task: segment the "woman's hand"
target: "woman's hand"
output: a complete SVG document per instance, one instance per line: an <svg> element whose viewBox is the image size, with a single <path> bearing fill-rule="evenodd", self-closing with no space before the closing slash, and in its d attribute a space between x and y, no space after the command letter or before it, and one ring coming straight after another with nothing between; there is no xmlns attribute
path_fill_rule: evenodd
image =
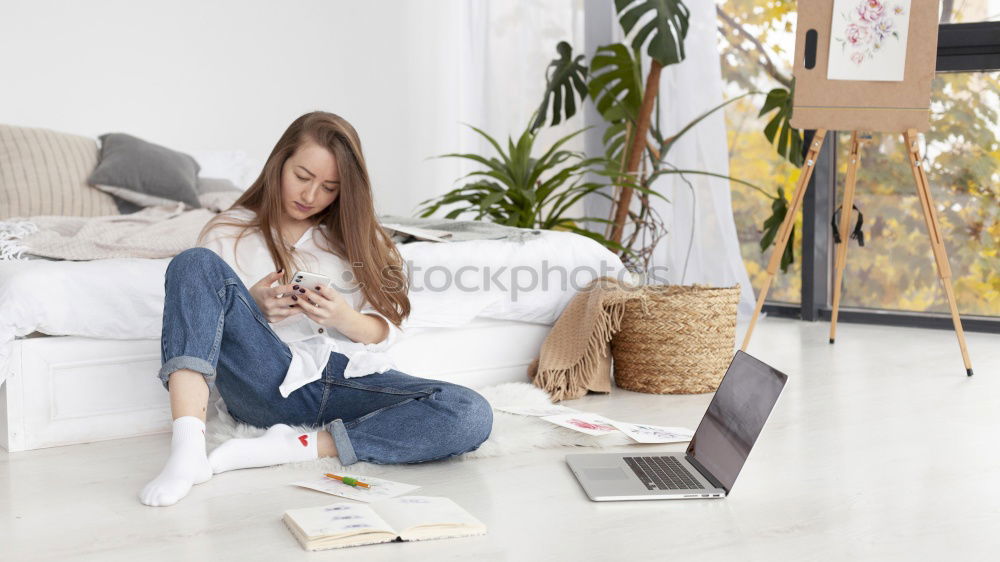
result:
<svg viewBox="0 0 1000 562"><path fill-rule="evenodd" d="M299 309L308 317L315 322L327 328L337 328L345 319L349 319L352 314L357 314L343 296L337 291L329 287L319 286L308 288L301 286L293 286L293 294L298 297Z"/></svg>
<svg viewBox="0 0 1000 562"><path fill-rule="evenodd" d="M281 271L268 274L248 289L259 309L269 323L276 323L288 317L303 312L298 306L294 297L292 285L281 285L272 288L270 285L279 280Z"/></svg>

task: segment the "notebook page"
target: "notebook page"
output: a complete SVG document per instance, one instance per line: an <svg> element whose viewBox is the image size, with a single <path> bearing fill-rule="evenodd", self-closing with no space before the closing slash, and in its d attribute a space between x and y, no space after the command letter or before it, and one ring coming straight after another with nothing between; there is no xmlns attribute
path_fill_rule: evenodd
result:
<svg viewBox="0 0 1000 562"><path fill-rule="evenodd" d="M387 522L395 528L400 535L416 527L439 525L444 527L453 526L465 526L485 530L485 526L478 520L450 499L445 497L405 496L371 504Z"/></svg>
<svg viewBox="0 0 1000 562"><path fill-rule="evenodd" d="M324 536L346 536L356 534L372 532L387 532L396 535L396 531L381 517L367 505L343 503L337 503L326 506L288 510L287 515L293 519L308 539L312 540Z"/></svg>

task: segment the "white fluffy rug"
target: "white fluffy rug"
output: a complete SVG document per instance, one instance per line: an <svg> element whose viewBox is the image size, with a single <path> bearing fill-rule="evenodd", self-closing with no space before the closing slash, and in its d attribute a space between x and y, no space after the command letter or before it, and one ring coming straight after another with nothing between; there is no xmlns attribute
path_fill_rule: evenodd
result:
<svg viewBox="0 0 1000 562"><path fill-rule="evenodd" d="M574 446L601 447L624 445L633 443L625 434L617 433L598 437L588 435L558 426L534 417L511 414L494 410L494 423L491 437L476 450L457 458L463 460L513 454L537 448L548 448ZM476 390L495 407L514 407L531 408L551 406L550 399L544 391L528 383L506 383ZM224 410L217 409L218 415L207 420L208 449L213 449L228 439L257 437L265 433L262 429L235 422ZM319 467L323 470L336 471L343 468L337 458L324 458L313 461L282 466L296 467L311 466ZM350 466L350 471L354 473L377 473L379 465L360 462ZM316 429L300 425L297 429L304 431Z"/></svg>

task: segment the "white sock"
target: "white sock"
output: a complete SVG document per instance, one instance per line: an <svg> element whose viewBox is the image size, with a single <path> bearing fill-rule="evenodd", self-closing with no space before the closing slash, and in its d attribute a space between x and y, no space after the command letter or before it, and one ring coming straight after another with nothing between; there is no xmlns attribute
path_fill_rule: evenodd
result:
<svg viewBox="0 0 1000 562"><path fill-rule="evenodd" d="M170 506L188 494L193 485L202 483L210 479L213 474L206 455L205 434L205 423L197 417L185 416L174 420L170 455L165 466L158 476L144 487L138 496L143 504L151 506Z"/></svg>
<svg viewBox="0 0 1000 562"><path fill-rule="evenodd" d="M215 474L235 469L260 467L309 460L318 459L317 432L301 433L284 424L276 424L268 429L262 437L247 439L230 439L214 450L209 456L209 462Z"/></svg>

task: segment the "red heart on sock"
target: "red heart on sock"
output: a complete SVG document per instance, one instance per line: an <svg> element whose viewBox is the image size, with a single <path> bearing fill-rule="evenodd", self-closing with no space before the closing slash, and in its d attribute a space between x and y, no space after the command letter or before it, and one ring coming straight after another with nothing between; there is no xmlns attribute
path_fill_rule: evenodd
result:
<svg viewBox="0 0 1000 562"><path fill-rule="evenodd" d="M299 436L299 440L304 447L308 447L308 441L307 443L308 436L305 434Z"/></svg>

